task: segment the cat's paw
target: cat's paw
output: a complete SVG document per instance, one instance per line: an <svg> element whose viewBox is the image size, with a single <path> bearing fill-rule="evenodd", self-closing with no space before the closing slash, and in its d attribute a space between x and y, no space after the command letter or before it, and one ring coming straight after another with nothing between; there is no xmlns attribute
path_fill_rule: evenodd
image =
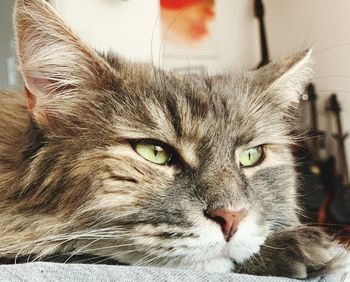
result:
<svg viewBox="0 0 350 282"><path fill-rule="evenodd" d="M340 270L338 271L349 272L350 274L350 248L344 249L346 248L342 248L339 253L341 253L341 255L336 259L334 264L334 268Z"/></svg>
<svg viewBox="0 0 350 282"><path fill-rule="evenodd" d="M306 275L297 278L304 278L312 276L316 276L337 271L343 271L345 272L350 271L350 251L344 246L333 240L323 231L319 228L315 227L303 227L291 233L291 237L295 232L296 245L295 243L296 250L300 253L295 255L304 266L306 270Z"/></svg>
<svg viewBox="0 0 350 282"><path fill-rule="evenodd" d="M259 256L237 267L238 272L260 275L281 276L302 279L317 276L336 271L350 271L350 252L343 246L333 240L321 229L317 227L299 226L292 229L279 232L274 234L269 237L261 248Z"/></svg>

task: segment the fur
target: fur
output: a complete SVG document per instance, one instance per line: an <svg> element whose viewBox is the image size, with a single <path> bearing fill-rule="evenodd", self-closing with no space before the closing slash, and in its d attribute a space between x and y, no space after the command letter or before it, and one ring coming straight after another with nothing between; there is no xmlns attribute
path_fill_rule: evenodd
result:
<svg viewBox="0 0 350 282"><path fill-rule="evenodd" d="M349 266L349 255L345 248L332 241L320 229L302 226L298 221L297 184L293 158L290 149L293 139L290 133L295 125L295 112L300 94L312 75L312 60L311 51L302 52L258 70L236 74L228 73L219 76L199 75L180 75L158 69L150 65L128 62L112 54L101 55L85 45L44 0L16 0L15 17L19 64L26 86L24 91L0 94L0 215L0 256L11 258L25 257L29 260L56 260L58 256L64 256L67 262L80 255L97 256L99 262L112 259L126 264L168 266L226 272L231 271L265 275L278 275L302 278ZM164 166L151 163L140 157L133 149L130 143L140 139L153 139L161 141L176 150L177 162ZM205 216L206 212L221 209L236 211L245 208L248 212L231 241L226 243L219 224ZM242 150L258 145L264 146L264 161L251 169L239 167L238 155Z"/></svg>

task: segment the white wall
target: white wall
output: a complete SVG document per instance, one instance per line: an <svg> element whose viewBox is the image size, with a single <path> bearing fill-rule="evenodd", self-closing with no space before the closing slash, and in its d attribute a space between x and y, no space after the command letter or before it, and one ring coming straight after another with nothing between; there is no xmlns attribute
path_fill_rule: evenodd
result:
<svg viewBox="0 0 350 282"><path fill-rule="evenodd" d="M0 47L0 89L11 88L15 87L18 82L18 79L16 71L15 50L13 42L13 38L14 34L12 26L12 14L13 0L0 0L0 36L1 40Z"/></svg>
<svg viewBox="0 0 350 282"><path fill-rule="evenodd" d="M156 23L159 11L159 1L155 0L132 0L128 1L114 0L51 0L53 4L58 11L73 28L78 31L80 35L94 47L100 50L108 50L112 49L116 52L132 59L147 61L151 59L151 46L160 46L160 33L157 29Z"/></svg>
<svg viewBox="0 0 350 282"><path fill-rule="evenodd" d="M212 28L213 38L216 42L214 44L214 52L213 59L201 59L189 56L172 60L167 58L164 65L169 68L177 66L188 66L205 65L212 72L221 72L224 70L240 70L243 68L253 68L260 62L260 54L258 32L258 26L257 21L254 16L253 1L249 0L217 0L215 3L215 17ZM162 48L167 48L166 43Z"/></svg>
<svg viewBox="0 0 350 282"><path fill-rule="evenodd" d="M350 16L350 0L264 0L266 8L266 19L270 48L272 57L276 58L300 49L314 45L315 68L315 84L319 95L321 96L318 102L320 113L320 121L322 129L329 129L332 122L331 115L326 113L324 110L326 100L332 92L337 93L343 109L342 118L344 126L344 130L350 132ZM328 143L332 143L329 148L330 153L335 146L334 139L329 137ZM350 141L348 137L346 144L349 162L350 160Z"/></svg>
<svg viewBox="0 0 350 282"><path fill-rule="evenodd" d="M99 49L112 49L116 52L128 58L146 61L150 61L153 53L153 61L163 66L163 52L162 37L160 32L159 5L159 0L131 0L127 1L115 0L51 0L53 4L61 15L66 19L71 26L81 34L83 38ZM179 66L179 64L186 65L204 64L214 71L222 70L222 68L240 69L244 67L254 67L259 60L259 50L257 32L257 24L254 18L252 1L244 0L245 1L219 0L216 5L217 31L215 35L218 40L216 47L218 56L212 60L199 60L187 58L182 61L165 61L165 67Z"/></svg>

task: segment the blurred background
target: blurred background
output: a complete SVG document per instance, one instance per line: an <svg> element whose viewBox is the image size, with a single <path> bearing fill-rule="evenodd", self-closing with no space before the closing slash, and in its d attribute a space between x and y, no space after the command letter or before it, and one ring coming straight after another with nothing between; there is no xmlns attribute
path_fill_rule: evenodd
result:
<svg viewBox="0 0 350 282"><path fill-rule="evenodd" d="M161 67L183 73L207 71L211 73L231 70L254 69L268 62L309 47L313 46L315 61L315 74L313 84L309 85L302 96L300 127L295 129L295 134L305 134L306 138L293 149L300 164L299 169L303 203L306 207L307 214L306 221L317 221L321 224L344 227L350 225L350 190L347 161L350 157L350 143L345 134L350 130L350 62L350 1L343 0L201 0L52 0L50 2L58 12L81 36L84 40L98 50L115 52L133 60L150 62ZM15 48L13 39L12 16L13 0L0 0L0 89L16 89L22 85L16 69Z"/></svg>

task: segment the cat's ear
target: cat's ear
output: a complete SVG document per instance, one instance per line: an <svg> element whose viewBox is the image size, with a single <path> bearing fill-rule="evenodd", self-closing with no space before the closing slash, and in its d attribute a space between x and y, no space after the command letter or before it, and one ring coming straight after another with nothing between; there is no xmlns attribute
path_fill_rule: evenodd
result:
<svg viewBox="0 0 350 282"><path fill-rule="evenodd" d="M258 72L259 80L263 82L264 88L264 93L267 95L272 95L275 100L283 107L286 108L299 102L300 96L303 92L307 83L309 83L312 77L313 73L312 67L314 63L311 49L307 50L281 60L275 63L271 63L265 67L261 68Z"/></svg>
<svg viewBox="0 0 350 282"><path fill-rule="evenodd" d="M16 0L14 19L16 30L17 50L20 68L25 83L29 110L34 119L40 122L47 123L48 117L55 109L54 104L59 104L58 100L64 100L72 96L80 90L97 84L99 79L110 75L114 72L111 67L94 51L86 46L71 30L61 19L47 2L43 0Z"/></svg>

